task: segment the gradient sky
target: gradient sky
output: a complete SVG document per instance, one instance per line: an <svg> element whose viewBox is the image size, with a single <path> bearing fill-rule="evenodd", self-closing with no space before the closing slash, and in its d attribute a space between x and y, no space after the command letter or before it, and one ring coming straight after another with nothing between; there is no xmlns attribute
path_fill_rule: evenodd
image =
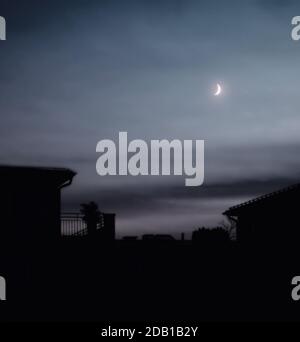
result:
<svg viewBox="0 0 300 342"><path fill-rule="evenodd" d="M117 212L117 235L157 232L164 233L189 232L200 226L216 226L223 218L221 213L230 206L264 193L299 181L300 121L300 43L290 40L291 18L300 14L299 1L188 1L140 1L25 1L1 1L0 14L7 19L7 42L0 41L0 163L70 167L78 173L71 187L63 190L63 210L78 210L80 202L95 200L103 211ZM181 177L99 177L96 173L96 143L102 139L117 139L119 131L127 131L130 139L205 139L205 181L203 186L198 188L185 187ZM217 98L212 95L217 82L223 83L224 93Z"/></svg>

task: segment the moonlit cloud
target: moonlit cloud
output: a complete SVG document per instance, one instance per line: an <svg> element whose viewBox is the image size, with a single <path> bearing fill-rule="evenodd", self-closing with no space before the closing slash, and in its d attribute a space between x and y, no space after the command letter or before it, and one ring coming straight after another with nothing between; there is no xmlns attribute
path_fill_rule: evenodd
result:
<svg viewBox="0 0 300 342"><path fill-rule="evenodd" d="M299 90L300 71L299 66L300 43L290 40L290 19L300 11L296 1L227 1L223 3L212 1L77 1L29 1L23 4L16 1L2 1L0 12L7 20L7 41L0 45L0 106L1 110L0 141L0 159L2 163L63 166L72 168L78 172L73 185L64 191L64 209L76 209L82 201L96 199L104 210L117 212L119 234L155 231L170 232L190 231L200 225L216 225L222 218L221 214L228 206L298 180L300 165L298 155L300 141ZM167 177L98 177L95 170L97 142L102 139L117 139L119 131L128 131L129 139L205 139L205 185L198 189L185 188L182 178ZM217 100L210 90L217 82L221 82L224 92Z"/></svg>

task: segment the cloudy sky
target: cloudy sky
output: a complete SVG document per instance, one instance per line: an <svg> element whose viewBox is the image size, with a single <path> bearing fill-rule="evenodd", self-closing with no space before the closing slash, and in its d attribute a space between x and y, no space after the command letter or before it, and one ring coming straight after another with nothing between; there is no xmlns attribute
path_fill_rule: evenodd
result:
<svg viewBox="0 0 300 342"><path fill-rule="evenodd" d="M290 40L291 18L300 14L299 1L257 1L195 1L189 0L141 1L92 1L7 1L1 0L0 13L7 21L7 41L0 41L0 164L44 165L70 167L78 173L71 187L63 191L63 210L77 210L81 201L96 200L103 211L117 212L117 234L168 233L189 232L202 225L215 226L223 219L221 213L230 206L264 193L299 181L300 169L299 155L300 145L300 43ZM205 139L205 181L202 187L195 188L185 187L181 177L101 177L96 174L96 145L99 140L110 139L117 141L119 131L127 131L129 139ZM222 96L214 97L213 92L218 81L224 86Z"/></svg>

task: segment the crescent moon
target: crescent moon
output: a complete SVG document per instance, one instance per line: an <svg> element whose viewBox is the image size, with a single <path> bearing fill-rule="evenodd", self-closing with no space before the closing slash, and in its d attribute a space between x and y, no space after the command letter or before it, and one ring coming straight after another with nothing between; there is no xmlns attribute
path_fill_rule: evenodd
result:
<svg viewBox="0 0 300 342"><path fill-rule="evenodd" d="M220 95L220 94L222 90L222 89L219 83L217 85L217 89L215 93L213 94L216 96Z"/></svg>

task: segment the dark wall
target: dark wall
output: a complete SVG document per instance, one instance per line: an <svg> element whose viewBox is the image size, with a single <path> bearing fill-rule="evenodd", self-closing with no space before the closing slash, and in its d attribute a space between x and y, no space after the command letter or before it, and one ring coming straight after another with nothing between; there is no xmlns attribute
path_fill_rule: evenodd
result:
<svg viewBox="0 0 300 342"><path fill-rule="evenodd" d="M3 243L10 241L14 242L20 245L28 245L28 247L32 245L38 244L43 241L58 239L60 235L60 189L50 186L25 186L15 188L12 186L7 186L2 189L0 204L0 214L2 218L0 226L0 238Z"/></svg>
<svg viewBox="0 0 300 342"><path fill-rule="evenodd" d="M291 193L285 194L273 200L271 199L262 204L255 206L251 209L245 210L241 212L238 218L237 233L237 238L239 242L246 243L283 244L290 245L300 244L300 221L298 196L298 192Z"/></svg>
<svg viewBox="0 0 300 342"><path fill-rule="evenodd" d="M115 240L115 214L110 214L104 213L103 215L104 221L103 234L103 238L106 240Z"/></svg>

